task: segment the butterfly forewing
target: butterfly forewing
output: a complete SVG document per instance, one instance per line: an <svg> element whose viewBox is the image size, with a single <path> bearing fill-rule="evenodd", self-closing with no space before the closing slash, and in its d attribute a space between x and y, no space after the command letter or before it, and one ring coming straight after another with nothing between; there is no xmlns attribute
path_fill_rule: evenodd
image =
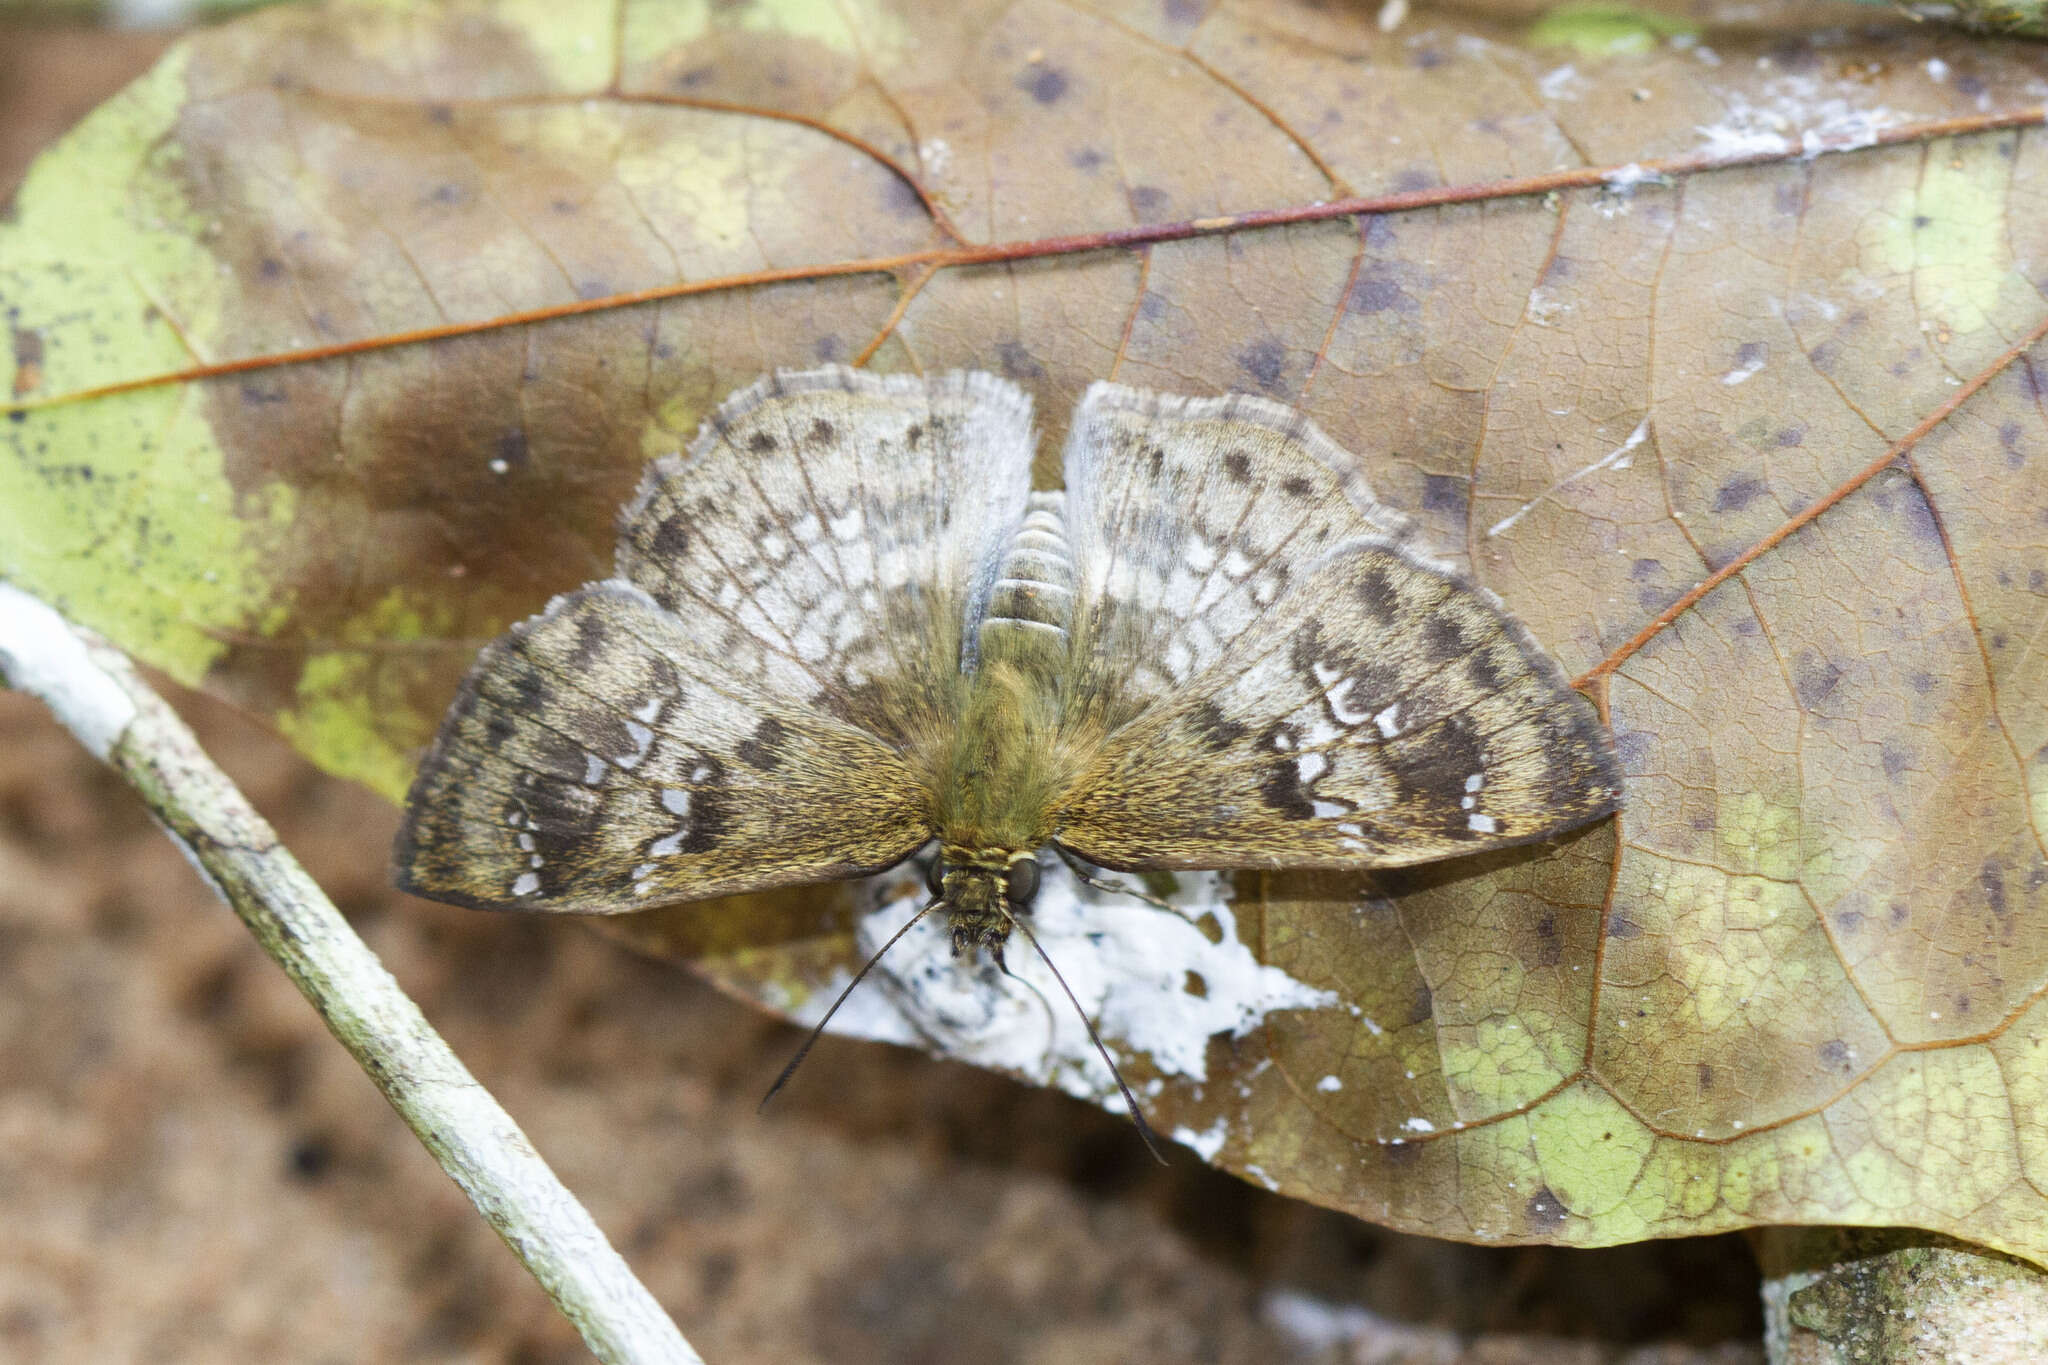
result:
<svg viewBox="0 0 2048 1365"><path fill-rule="evenodd" d="M1088 758L1060 802L1058 842L1111 867L1388 866L1421 862L1544 838L1613 810L1619 795L1619 770L1605 729L1548 658L1489 594L1413 550L1404 522L1334 465L1345 456L1297 416L1289 429L1260 404L1254 421L1238 421L1224 405L1163 402L1164 421L1137 421L1147 399L1117 393L1111 420L1078 421L1068 460L1078 577L1093 588L1077 643L1071 715L1106 718L1100 735L1077 730L1073 742Z"/></svg>
<svg viewBox="0 0 2048 1365"><path fill-rule="evenodd" d="M622 517L616 579L565 596L480 654L415 783L395 854L401 885L436 898L485 907L608 912L859 874L893 864L931 836L933 754L957 726L962 642L971 638L1029 491L1029 399L986 374L882 379L836 369L775 376L727 400L684 455L658 460Z"/></svg>

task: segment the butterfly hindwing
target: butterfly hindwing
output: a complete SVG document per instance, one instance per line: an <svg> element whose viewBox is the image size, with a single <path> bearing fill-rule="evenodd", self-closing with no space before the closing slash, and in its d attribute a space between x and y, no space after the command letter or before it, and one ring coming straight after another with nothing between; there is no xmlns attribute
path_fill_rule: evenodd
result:
<svg viewBox="0 0 2048 1365"><path fill-rule="evenodd" d="M439 899L484 907L604 912L854 875L893 864L930 837L934 754L957 723L961 645L979 619L1028 494L1030 401L1016 388L986 375L879 378L836 368L775 376L728 399L684 454L657 460L621 520L616 578L570 593L481 653L415 782L395 855L401 885Z"/></svg>
<svg viewBox="0 0 2048 1365"><path fill-rule="evenodd" d="M929 742L929 732L953 719L962 645L985 610L1001 556L1025 513L1032 445L1030 400L1019 388L982 372L953 372L926 379L831 368L777 374L726 399L683 455L659 459L622 517L616 572L677 616L701 649L766 696L803 698L903 747Z"/></svg>
<svg viewBox="0 0 2048 1365"><path fill-rule="evenodd" d="M1369 534L1397 540L1409 534L1405 518L1373 502L1350 459L1297 411L1246 394L1193 400L1098 382L1089 389L1075 415L1065 454L1068 528L1078 580L1075 638L1065 703L1070 729L1112 731L1210 665L1336 543Z"/></svg>
<svg viewBox="0 0 2048 1365"><path fill-rule="evenodd" d="M1619 796L1619 770L1605 729L1553 663L1491 595L1415 551L1403 521L1340 470L1344 455L1297 415L1287 427L1262 403L1246 423L1223 401L1150 400L1123 390L1110 410L1167 420L1076 421L1076 442L1120 442L1118 453L1069 447L1069 470L1082 469L1068 506L1080 580L1093 586L1076 652L1073 715L1103 719L1099 734L1078 726L1072 742L1088 757L1060 803L1058 842L1110 867L1393 866L1542 839L1612 810Z"/></svg>

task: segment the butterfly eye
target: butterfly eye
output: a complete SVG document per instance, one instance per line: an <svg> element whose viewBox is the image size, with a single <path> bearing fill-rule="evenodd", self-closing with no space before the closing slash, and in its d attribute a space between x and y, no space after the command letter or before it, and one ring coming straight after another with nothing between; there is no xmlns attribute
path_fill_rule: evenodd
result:
<svg viewBox="0 0 2048 1365"><path fill-rule="evenodd" d="M1013 905L1021 907L1029 904L1035 896L1040 883L1040 868L1035 860L1025 859L1010 864L1004 888L1005 899Z"/></svg>
<svg viewBox="0 0 2048 1365"><path fill-rule="evenodd" d="M935 897L943 895L943 881L945 870L943 860L935 858L925 868L925 879L929 893Z"/></svg>

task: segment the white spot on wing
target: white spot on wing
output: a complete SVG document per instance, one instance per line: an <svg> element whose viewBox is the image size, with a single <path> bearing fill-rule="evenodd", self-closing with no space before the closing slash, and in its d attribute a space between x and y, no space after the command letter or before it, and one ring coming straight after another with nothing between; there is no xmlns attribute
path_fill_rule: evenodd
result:
<svg viewBox="0 0 2048 1365"><path fill-rule="evenodd" d="M1399 715L1400 703L1396 702L1388 706L1372 717L1382 736L1390 739L1399 733Z"/></svg>
<svg viewBox="0 0 2048 1365"><path fill-rule="evenodd" d="M1492 834L1498 832L1498 823L1492 816L1480 813L1473 813L1468 818L1468 826L1471 831L1486 834Z"/></svg>
<svg viewBox="0 0 2048 1365"><path fill-rule="evenodd" d="M540 880L536 873L531 871L527 871L520 874L518 878L512 883L512 895L521 897L533 894L539 889Z"/></svg>
<svg viewBox="0 0 2048 1365"><path fill-rule="evenodd" d="M1325 690L1325 698L1334 719L1342 725L1349 726L1360 724L1367 719L1370 713L1357 704L1352 695L1356 688L1355 680L1347 679Z"/></svg>

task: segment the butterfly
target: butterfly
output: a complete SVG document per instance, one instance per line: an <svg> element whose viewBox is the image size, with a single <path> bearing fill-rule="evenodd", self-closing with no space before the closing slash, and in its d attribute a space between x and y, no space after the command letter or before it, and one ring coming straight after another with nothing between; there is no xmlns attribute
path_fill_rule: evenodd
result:
<svg viewBox="0 0 2048 1365"><path fill-rule="evenodd" d="M620 517L614 577L571 591L481 650L413 783L394 855L398 884L420 895L473 907L601 914L877 873L937 841L928 884L958 952L979 948L997 962L1037 891L1042 848L1113 869L1389 868L1542 840L1614 811L1622 789L1612 739L1590 705L1496 597L1422 553L1410 522L1374 498L1357 461L1296 410L1246 395L1191 399L1096 382L1077 406L1064 452L1064 491L1032 492L1032 401L1014 385L983 372L883 376L834 367L775 374L727 398L683 452L655 460Z"/></svg>

